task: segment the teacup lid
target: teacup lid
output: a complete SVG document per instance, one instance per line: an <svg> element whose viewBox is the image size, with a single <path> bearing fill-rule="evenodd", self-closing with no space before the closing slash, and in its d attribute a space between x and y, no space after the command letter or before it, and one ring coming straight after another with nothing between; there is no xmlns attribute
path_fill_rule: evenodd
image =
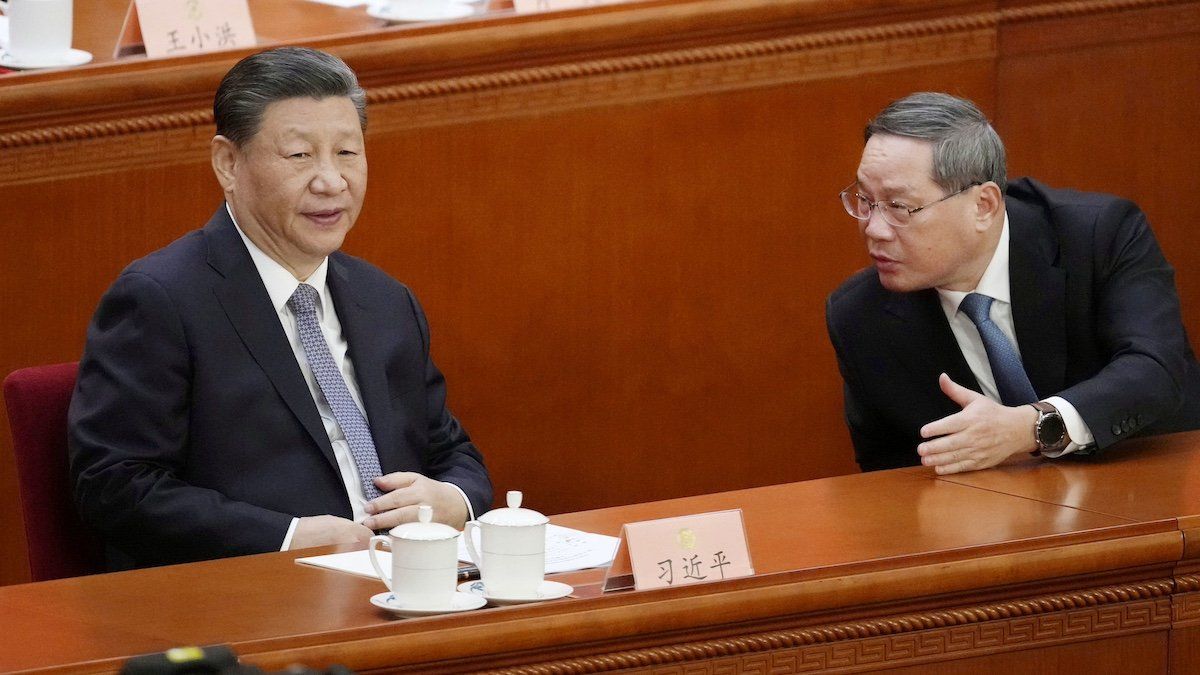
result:
<svg viewBox="0 0 1200 675"><path fill-rule="evenodd" d="M524 495L519 491L508 491L506 497L508 508L493 509L477 519L481 522L487 524L505 526L534 526L548 523L548 518L542 514L536 511L520 507Z"/></svg>
<svg viewBox="0 0 1200 675"><path fill-rule="evenodd" d="M405 523L392 528L389 534L397 539L424 541L435 541L455 538L460 534L457 530L445 524L432 522L432 506L422 503L418 508L418 521Z"/></svg>

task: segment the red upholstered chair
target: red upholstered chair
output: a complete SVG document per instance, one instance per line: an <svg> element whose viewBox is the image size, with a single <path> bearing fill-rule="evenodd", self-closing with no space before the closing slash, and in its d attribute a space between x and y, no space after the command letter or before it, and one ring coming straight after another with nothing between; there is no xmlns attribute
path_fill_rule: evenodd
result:
<svg viewBox="0 0 1200 675"><path fill-rule="evenodd" d="M13 442L20 501L24 520L29 560L33 582L88 574L105 571L103 544L79 519L73 500L68 468L67 431L67 411L77 376L77 362L18 369L5 379L3 385Z"/></svg>

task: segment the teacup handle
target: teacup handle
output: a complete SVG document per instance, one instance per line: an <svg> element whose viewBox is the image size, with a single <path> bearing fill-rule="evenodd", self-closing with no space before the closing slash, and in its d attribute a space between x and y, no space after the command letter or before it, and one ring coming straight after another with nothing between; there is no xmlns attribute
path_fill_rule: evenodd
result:
<svg viewBox="0 0 1200 675"><path fill-rule="evenodd" d="M369 544L369 557L373 567L380 578L391 592L393 586L391 577L383 568L380 564L376 555L378 543L385 543L390 552L390 537L386 535L378 535L371 537Z"/></svg>
<svg viewBox="0 0 1200 675"><path fill-rule="evenodd" d="M465 543L470 557L472 561L482 574L483 568L482 556L478 552L475 546L473 530L479 529L479 523L476 521L469 521L465 523L464 532Z"/></svg>

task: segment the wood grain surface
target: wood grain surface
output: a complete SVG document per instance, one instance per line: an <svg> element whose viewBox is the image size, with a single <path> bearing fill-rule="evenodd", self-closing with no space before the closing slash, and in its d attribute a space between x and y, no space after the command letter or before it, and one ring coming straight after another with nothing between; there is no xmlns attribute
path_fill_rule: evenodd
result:
<svg viewBox="0 0 1200 675"><path fill-rule="evenodd" d="M1060 503L1061 493L1024 494L1020 488L1040 483L1042 476L1009 466L991 473L1011 481L976 487L911 469L823 479L554 516L557 524L615 534L624 522L741 507L757 572L753 577L692 586L614 593L417 619L396 619L367 601L384 587L377 581L295 564L293 558L351 547L268 554L0 588L0 671L113 672L129 656L187 644L229 644L249 663L276 670L296 661L317 667L339 662L357 670L571 672L666 668L708 673L771 664L782 672L819 672L871 667L922 668L926 672L994 672L1067 663L1101 673L1120 672L1190 672L1169 644L1186 651L1200 617L1198 564L1185 568L1179 516L1200 512L1200 493L1183 491L1161 500L1155 487L1192 468L1200 455L1200 431L1144 441L1125 458L1078 466L1073 481L1084 489L1108 484L1114 470L1144 478L1130 494L1137 501L1160 500L1155 514L1118 516L1127 495L1114 494L1107 505L1094 489L1095 509ZM581 589L599 579L597 570L559 576Z"/></svg>

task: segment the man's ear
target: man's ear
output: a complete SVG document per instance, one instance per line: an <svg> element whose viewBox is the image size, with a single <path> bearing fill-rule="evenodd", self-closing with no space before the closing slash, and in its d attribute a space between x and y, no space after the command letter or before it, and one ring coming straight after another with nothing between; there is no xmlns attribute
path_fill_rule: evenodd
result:
<svg viewBox="0 0 1200 675"><path fill-rule="evenodd" d="M234 186L237 164L241 159L239 148L229 139L221 135L215 135L210 143L212 166L217 179L225 193L232 192Z"/></svg>
<svg viewBox="0 0 1200 675"><path fill-rule="evenodd" d="M994 182L989 181L980 185L977 197L974 202L977 226L981 231L989 228L1004 211L1004 202L1003 195L998 185Z"/></svg>

